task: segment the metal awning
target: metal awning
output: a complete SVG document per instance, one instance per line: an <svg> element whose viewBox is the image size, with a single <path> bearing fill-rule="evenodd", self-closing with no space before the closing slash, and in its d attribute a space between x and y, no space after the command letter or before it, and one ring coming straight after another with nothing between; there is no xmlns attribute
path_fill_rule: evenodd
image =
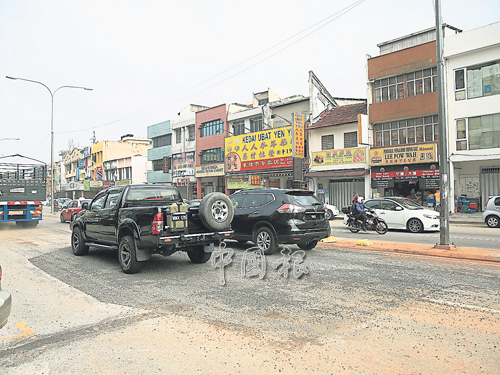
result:
<svg viewBox="0 0 500 375"><path fill-rule="evenodd" d="M363 169L364 170L347 170L335 171L331 170L327 171L312 171L304 174L305 177L329 178L350 177L358 177L368 175L371 171Z"/></svg>

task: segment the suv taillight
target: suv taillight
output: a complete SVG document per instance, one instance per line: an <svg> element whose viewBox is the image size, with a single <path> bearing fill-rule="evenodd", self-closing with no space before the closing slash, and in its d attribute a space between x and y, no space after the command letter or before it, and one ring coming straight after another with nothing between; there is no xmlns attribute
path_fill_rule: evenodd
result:
<svg viewBox="0 0 500 375"><path fill-rule="evenodd" d="M163 228L163 213L157 213L154 218L153 220L152 229L152 234L157 234L157 235L161 234L161 232Z"/></svg>
<svg viewBox="0 0 500 375"><path fill-rule="evenodd" d="M305 210L305 208L291 204L285 204L278 208L278 212L281 213L293 213L304 212Z"/></svg>

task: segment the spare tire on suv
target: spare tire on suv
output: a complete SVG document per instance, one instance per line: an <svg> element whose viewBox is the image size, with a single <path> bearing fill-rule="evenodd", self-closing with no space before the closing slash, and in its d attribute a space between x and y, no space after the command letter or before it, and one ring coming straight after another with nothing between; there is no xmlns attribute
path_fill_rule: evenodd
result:
<svg viewBox="0 0 500 375"><path fill-rule="evenodd" d="M205 196L201 201L199 207L199 216L200 220L205 227L210 230L219 231L223 230L229 227L233 219L234 213L233 205L228 196L219 192L214 192Z"/></svg>

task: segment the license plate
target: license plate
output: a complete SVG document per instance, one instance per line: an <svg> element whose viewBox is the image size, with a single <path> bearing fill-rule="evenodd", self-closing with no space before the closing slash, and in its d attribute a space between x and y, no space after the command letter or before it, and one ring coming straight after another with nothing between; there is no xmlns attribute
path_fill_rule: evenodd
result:
<svg viewBox="0 0 500 375"><path fill-rule="evenodd" d="M21 210L19 211L9 211L9 215L23 215L24 212Z"/></svg>
<svg viewBox="0 0 500 375"><path fill-rule="evenodd" d="M187 220L187 216L186 214L174 215L176 214L172 215L172 220L175 221L180 221Z"/></svg>

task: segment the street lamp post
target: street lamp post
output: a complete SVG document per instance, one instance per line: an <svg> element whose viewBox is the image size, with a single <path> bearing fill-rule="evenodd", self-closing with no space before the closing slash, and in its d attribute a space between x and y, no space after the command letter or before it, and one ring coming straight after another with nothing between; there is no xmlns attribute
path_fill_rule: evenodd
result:
<svg viewBox="0 0 500 375"><path fill-rule="evenodd" d="M53 169L54 157L54 140L53 121L54 97L57 91L63 88L70 88L83 89L89 91L93 89L84 87L76 86L62 86L58 88L53 92L43 83L38 81L21 78L6 76L6 78L14 80L19 80L36 83L41 85L45 87L49 92L51 96L51 158L50 163L51 185L50 189L51 205L51 213L54 214L54 173Z"/></svg>

